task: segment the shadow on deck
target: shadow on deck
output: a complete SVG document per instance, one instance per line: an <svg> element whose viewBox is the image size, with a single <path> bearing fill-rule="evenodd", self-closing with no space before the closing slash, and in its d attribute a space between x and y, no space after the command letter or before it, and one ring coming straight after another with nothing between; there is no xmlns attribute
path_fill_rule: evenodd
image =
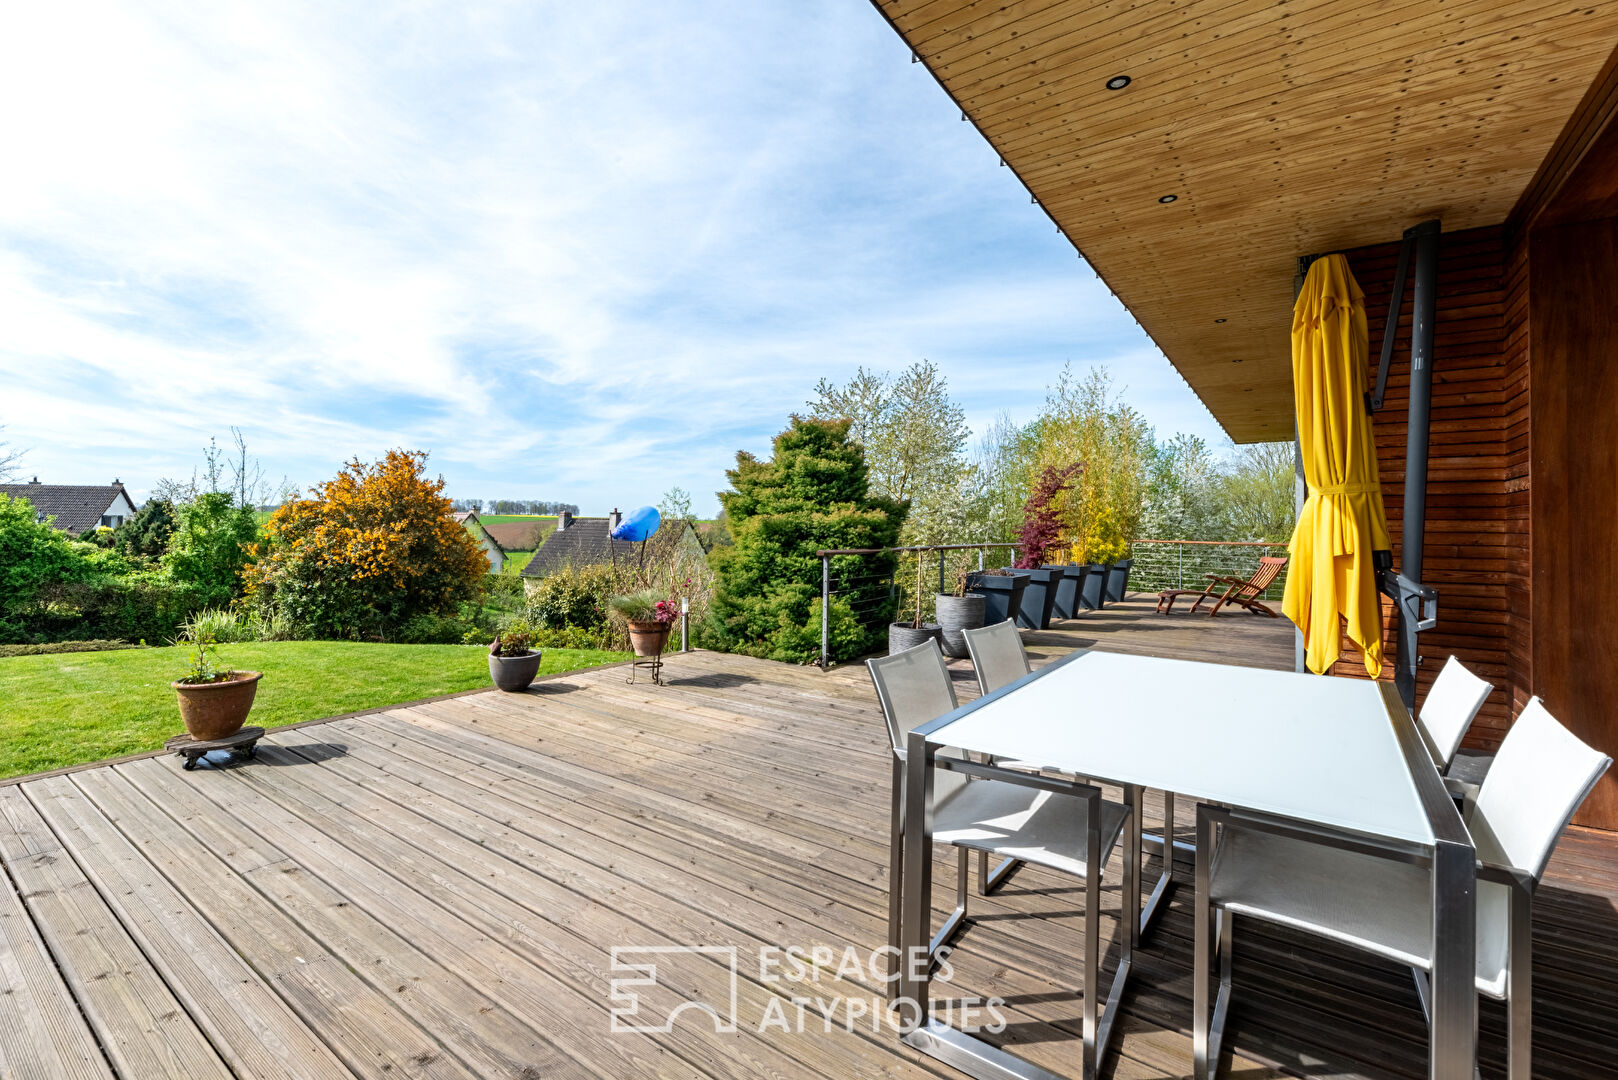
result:
<svg viewBox="0 0 1618 1080"><path fill-rule="evenodd" d="M859 664L828 672L697 652L670 659L667 686L629 685L618 667L573 674L516 695L485 693L270 734L258 765L183 773L176 758L152 757L0 786L0 1074L24 1077L440 1077L637 1076L920 1077L952 1074L902 1048L869 1014L882 995L867 958L884 939L888 750L869 682ZM1228 1075L1420 1077L1426 1036L1407 974L1363 956L1253 925L1239 936ZM1072 881L1025 868L997 896L978 899L942 996L1005 996L1005 1043L1057 1072L1077 1076L1081 1002L1071 989L1082 940L1081 893ZM1610 975L1618 961L1618 847L1605 835L1577 831L1565 839L1536 907L1536 1076L1587 1077L1611 1068L1618 989ZM1110 1074L1127 1078L1189 1076L1190 895L1183 887L1138 956ZM1289 625L1245 615L1160 618L1137 601L1028 638L1039 658L1094 646L1288 668ZM613 1025L656 1028L685 1000L704 999L728 1015L734 957L736 1029L717 1033L708 1016L687 1009L668 1031L615 1032ZM1503 1012L1488 1002L1482 1010L1486 1075L1501 1061ZM784 961L761 971L760 950L825 948L815 970ZM627 965L658 963L657 981L613 990L613 980L635 977ZM1102 926L1111 941L1117 891L1109 892ZM801 1012L793 997L836 1003L828 1022L811 1000ZM645 952L697 944L704 953Z"/></svg>

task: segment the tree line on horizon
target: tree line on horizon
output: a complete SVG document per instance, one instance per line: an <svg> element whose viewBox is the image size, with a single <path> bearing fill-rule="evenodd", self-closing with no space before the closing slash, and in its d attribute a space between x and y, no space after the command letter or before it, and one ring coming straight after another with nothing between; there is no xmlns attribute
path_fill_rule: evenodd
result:
<svg viewBox="0 0 1618 1080"><path fill-rule="evenodd" d="M553 516L566 512L576 516L581 512L577 504L554 501L468 498L451 500L452 509L456 512L471 512L501 515L522 515Z"/></svg>

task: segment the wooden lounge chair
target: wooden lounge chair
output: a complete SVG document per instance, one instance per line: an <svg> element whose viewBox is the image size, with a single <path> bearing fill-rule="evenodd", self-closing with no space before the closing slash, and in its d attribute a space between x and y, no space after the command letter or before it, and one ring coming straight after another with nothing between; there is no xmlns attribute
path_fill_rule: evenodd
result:
<svg viewBox="0 0 1618 1080"><path fill-rule="evenodd" d="M1251 613L1261 613L1276 619L1279 614L1258 600L1286 564L1287 557L1260 557L1258 569L1246 580L1207 573L1210 585L1203 590L1191 589L1166 590L1160 593L1157 610L1160 614L1170 614L1176 600L1182 595L1195 595L1197 599L1190 612L1196 613L1204 601L1218 597L1208 614L1214 617L1225 604L1235 604L1247 609Z"/></svg>

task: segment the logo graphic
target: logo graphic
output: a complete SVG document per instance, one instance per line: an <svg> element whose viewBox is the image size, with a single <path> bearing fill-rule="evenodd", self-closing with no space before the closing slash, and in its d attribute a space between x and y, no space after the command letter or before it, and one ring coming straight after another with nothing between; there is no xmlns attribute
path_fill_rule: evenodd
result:
<svg viewBox="0 0 1618 1080"><path fill-rule="evenodd" d="M738 964L736 946L668 946L614 946L611 951L611 969L615 974L610 983L611 1030L616 1033L670 1033L679 1015L689 1009L708 1014L716 1034L736 1033L738 1026ZM660 981L660 964L666 981Z"/></svg>

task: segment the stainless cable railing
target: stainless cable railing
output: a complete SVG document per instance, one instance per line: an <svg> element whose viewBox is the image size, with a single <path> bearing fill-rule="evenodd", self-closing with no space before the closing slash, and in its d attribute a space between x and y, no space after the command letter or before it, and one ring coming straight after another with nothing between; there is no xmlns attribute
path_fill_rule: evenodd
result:
<svg viewBox="0 0 1618 1080"><path fill-rule="evenodd" d="M1246 579L1256 570L1260 556L1286 552L1287 543L1224 541L1136 539L1131 541L1130 555L1133 560L1130 582L1133 591L1156 592L1168 589L1201 588L1207 584L1207 575L1211 574ZM1283 569L1261 596L1266 600L1279 600L1283 593L1287 569Z"/></svg>

